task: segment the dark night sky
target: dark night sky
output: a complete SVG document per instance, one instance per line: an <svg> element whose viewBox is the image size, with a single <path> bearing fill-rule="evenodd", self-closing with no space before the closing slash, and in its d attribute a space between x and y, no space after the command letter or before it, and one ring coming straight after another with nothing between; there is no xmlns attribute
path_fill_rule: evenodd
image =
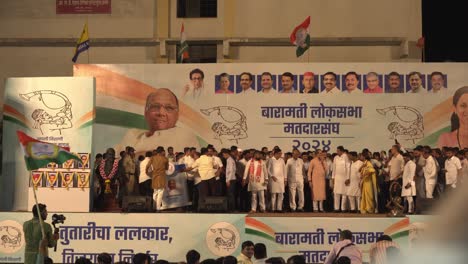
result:
<svg viewBox="0 0 468 264"><path fill-rule="evenodd" d="M425 38L425 52L426 62L442 62L446 61L461 62L468 62L468 12L467 8L468 4L463 0L448 0L444 1L422 0L422 13L423 27L422 31Z"/></svg>

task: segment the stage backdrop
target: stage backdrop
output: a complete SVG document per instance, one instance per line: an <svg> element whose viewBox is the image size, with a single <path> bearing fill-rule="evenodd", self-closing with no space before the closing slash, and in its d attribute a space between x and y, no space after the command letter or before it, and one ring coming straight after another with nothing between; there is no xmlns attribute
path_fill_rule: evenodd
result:
<svg viewBox="0 0 468 264"><path fill-rule="evenodd" d="M30 210L34 203L32 188L37 188L37 194L40 202L47 204L49 210L88 212L90 200L90 184L92 133L92 128L94 116L94 100L95 96L94 81L92 77L48 77L44 78L10 78L6 81L4 110L3 143L3 172L0 179L1 188L0 197L1 210ZM31 172L27 171L24 159L24 153L16 135L16 130L21 130L30 136L42 141L70 147L71 152L75 153L81 158L82 164L72 160L61 165L50 163L45 167Z"/></svg>
<svg viewBox="0 0 468 264"><path fill-rule="evenodd" d="M353 231L353 240L363 251L364 260L368 260L368 249L383 232L393 237L405 253L408 248L408 237L417 230L412 229L408 218L375 218L367 217L359 218L293 217L249 217L244 214L116 214L108 213L67 213L65 225L60 224L60 239L56 253L51 248L49 252L55 263L72 263L81 256L90 258L94 264L99 253L108 252L115 261L126 261L130 263L134 254L141 252L149 253L153 259L164 259L172 262L185 261L185 255L188 250L195 249L200 252L202 259L213 258L230 255L239 256L243 241L250 240L255 243L264 243L267 247L269 257L280 256L286 259L292 255L303 254L309 263L323 263L327 253L336 241L340 230L349 229ZM0 215L0 235L6 238L0 248L0 263L21 263L24 259L24 236L21 225L32 217L32 213L27 213L5 213Z"/></svg>
<svg viewBox="0 0 468 264"><path fill-rule="evenodd" d="M450 118L453 111L452 97L459 88L468 84L467 72L468 64L368 63L341 64L336 63L308 64L215 64L155 65L74 65L74 76L96 76L96 143L93 149L102 153L109 145L121 150L128 145L134 146L139 153L161 146L174 146L176 151L182 151L183 147L190 146L200 147L210 143L218 148L236 145L242 148L254 148L279 146L288 151L295 147L302 151L318 149L335 150L339 144L350 150L361 150L366 146L372 151L388 150L396 139L405 147L410 148L418 144L436 146L443 141L445 145L458 146L457 131L450 133L451 127ZM302 94L306 72L314 72L314 85L318 93ZM283 83L281 74L291 72L293 93L279 93L287 83ZM347 85L354 85L352 80L346 80L346 74L350 71L357 72L357 93L347 93ZM336 85L325 76L326 72L335 72L337 93L324 93L325 87ZM270 82L276 89L273 94L265 94L260 91ZM242 72L252 73L252 83L240 78ZM168 98L160 88L168 88L178 99ZM221 94L217 92L221 84L228 88L229 94ZM372 91L381 91L381 93L365 93L369 85L378 87ZM243 84L251 87L253 91L241 93ZM269 72L271 77L262 80L262 72ZM414 70L420 73L415 79L409 76ZM433 93L436 87L442 87L441 92ZM218 79L223 72L230 76ZM392 85L397 93L390 93ZM419 93L411 93L412 88Z"/></svg>

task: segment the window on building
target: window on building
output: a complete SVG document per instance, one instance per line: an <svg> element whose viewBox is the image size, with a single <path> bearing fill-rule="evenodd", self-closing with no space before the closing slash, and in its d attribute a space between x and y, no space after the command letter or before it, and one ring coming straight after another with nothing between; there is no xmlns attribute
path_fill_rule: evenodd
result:
<svg viewBox="0 0 468 264"><path fill-rule="evenodd" d="M195 44L188 42L189 48L189 59L183 62L184 63L216 63L217 61L217 45L215 44ZM180 46L178 43L177 48L177 53L175 54L179 54L178 53Z"/></svg>
<svg viewBox="0 0 468 264"><path fill-rule="evenodd" d="M177 18L188 18L209 17L217 17L217 0L177 0Z"/></svg>

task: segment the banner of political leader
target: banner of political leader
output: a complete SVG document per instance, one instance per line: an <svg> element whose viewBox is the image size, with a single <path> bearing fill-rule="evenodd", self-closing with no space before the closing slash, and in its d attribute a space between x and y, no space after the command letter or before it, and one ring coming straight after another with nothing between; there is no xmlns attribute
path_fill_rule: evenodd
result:
<svg viewBox="0 0 468 264"><path fill-rule="evenodd" d="M95 152L102 152L108 147L115 147L118 152L128 146L133 146L139 154L162 145L166 147L173 146L175 151L182 151L184 147L202 147L212 143L218 149L235 145L243 149L279 146L285 152L297 148L301 151L312 151L318 149L335 151L336 147L342 145L347 149L359 151L365 148L375 151L387 150L397 141L407 149L418 145L468 147L467 137L468 125L466 109L468 79L465 74L468 69L468 64L371 63L246 63L241 64L115 65L74 65L74 76L94 76L96 80L96 121L94 147Z"/></svg>
<svg viewBox="0 0 468 264"><path fill-rule="evenodd" d="M10 78L6 80L3 119L3 172L0 178L0 208L5 211L26 210L31 209L34 203L32 189L36 189L41 202L48 204L49 210L89 212L91 172L92 130L94 117L95 83L93 77L38 77L36 78ZM71 159L62 164L50 163L46 166L32 171L28 171L25 162L25 154L16 134L17 131L21 131L37 140L70 148L70 151L80 158L81 162ZM49 154L48 149L37 149L36 152L45 154L33 158L40 159Z"/></svg>

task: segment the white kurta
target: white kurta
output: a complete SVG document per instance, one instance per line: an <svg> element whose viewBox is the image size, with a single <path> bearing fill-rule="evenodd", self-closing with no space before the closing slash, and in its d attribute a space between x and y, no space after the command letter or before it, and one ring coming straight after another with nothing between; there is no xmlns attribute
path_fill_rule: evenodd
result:
<svg viewBox="0 0 468 264"><path fill-rule="evenodd" d="M454 187L456 187L458 176L458 171L462 169L462 165L461 162L458 157L454 156L450 157L452 158L446 160L445 162L445 166L446 174L445 172L446 178L446 185L451 185Z"/></svg>
<svg viewBox="0 0 468 264"><path fill-rule="evenodd" d="M347 185L347 195L350 196L355 196L360 197L361 195L361 179L360 168L362 167L363 163L362 161L358 160L354 162L353 162L350 167L350 183L348 187Z"/></svg>
<svg viewBox="0 0 468 264"><path fill-rule="evenodd" d="M405 164L403 172L402 181L402 190L401 195L402 197L411 196L415 196L416 194L416 187L415 183L413 179L416 173L416 163L411 160ZM411 188L406 189L405 186L409 183L411 184Z"/></svg>
<svg viewBox="0 0 468 264"><path fill-rule="evenodd" d="M191 156L184 156L179 160L179 164L185 164L186 168L192 167L192 166L195 161ZM192 180L194 180L193 179L195 175L195 171L193 169L192 171L186 172L187 179Z"/></svg>
<svg viewBox="0 0 468 264"><path fill-rule="evenodd" d="M277 159L274 157L269 160L268 165L268 169L267 169L269 177L269 187L270 193L284 193L285 191L285 184L286 168L284 160L281 158ZM277 178L277 181L274 181L272 178L273 176Z"/></svg>
<svg viewBox="0 0 468 264"><path fill-rule="evenodd" d="M286 164L287 176L288 185L292 186L298 182L303 183L304 179L304 164L303 160L299 158L296 161L294 158L290 158L287 162Z"/></svg>
<svg viewBox="0 0 468 264"><path fill-rule="evenodd" d="M426 159L426 163L423 169L424 175L426 181L426 185L429 184L436 184L437 178L437 165L435 159L431 156L430 156Z"/></svg>
<svg viewBox="0 0 468 264"><path fill-rule="evenodd" d="M350 165L348 157L344 154L340 155L342 156L336 155L333 161L333 170L332 177L334 180L334 192L335 194L339 194L346 195L347 193L347 185L346 187L345 182L349 177L349 169Z"/></svg>
<svg viewBox="0 0 468 264"><path fill-rule="evenodd" d="M268 180L267 172L266 171L266 166L264 161L261 161L262 163L260 168L261 170L260 176L255 176L257 175L257 171L260 167L258 165L260 161L253 160L249 160L246 165L243 179L247 180L248 184L248 191L261 191L266 190L266 184L265 184ZM250 174L250 166L253 161L254 165L254 171L251 176Z"/></svg>
<svg viewBox="0 0 468 264"><path fill-rule="evenodd" d="M395 180L400 174L403 170L404 166L404 160L401 154L396 155L398 156L393 156L390 161L389 164L389 168L390 180Z"/></svg>

